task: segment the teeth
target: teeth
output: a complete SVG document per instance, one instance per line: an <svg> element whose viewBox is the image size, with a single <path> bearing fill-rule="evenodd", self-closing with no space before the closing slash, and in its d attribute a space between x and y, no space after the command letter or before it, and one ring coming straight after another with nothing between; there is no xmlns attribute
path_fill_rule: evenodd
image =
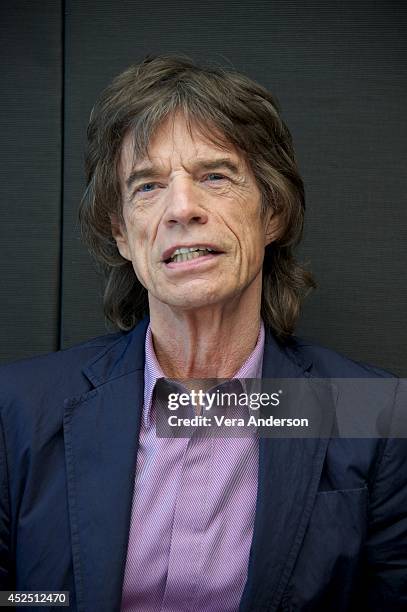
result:
<svg viewBox="0 0 407 612"><path fill-rule="evenodd" d="M203 256L208 252L212 252L214 250L209 248L203 247L193 247L189 248L183 247L176 250L169 261L174 262L181 262L191 260Z"/></svg>
<svg viewBox="0 0 407 612"><path fill-rule="evenodd" d="M208 252L212 252L213 249L206 247L181 247L174 252L170 259L171 262L181 262L186 261L197 258L204 255Z"/></svg>
<svg viewBox="0 0 407 612"><path fill-rule="evenodd" d="M212 249L205 247L201 247L197 246L199 247L182 247L178 249L175 250L172 256L185 253L194 252L199 250L203 250L212 251Z"/></svg>

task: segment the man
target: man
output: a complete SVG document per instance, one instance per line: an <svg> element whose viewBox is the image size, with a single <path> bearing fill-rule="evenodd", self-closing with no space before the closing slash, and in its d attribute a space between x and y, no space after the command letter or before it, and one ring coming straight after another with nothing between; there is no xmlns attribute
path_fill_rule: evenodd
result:
<svg viewBox="0 0 407 612"><path fill-rule="evenodd" d="M213 437L157 438L157 379L258 378L373 378L387 375L292 337L302 296L313 281L294 259L293 248L301 238L304 210L303 190L289 134L268 91L240 74L198 67L183 57L156 57L123 72L102 95L91 116L87 163L88 185L80 212L84 238L106 271L105 313L122 330L62 352L2 368L1 437L0 585L2 589L70 591L70 609L85 612L139 611L210 612L277 610L401 610L407 608L407 447L404 440L319 438L270 439L251 435L240 438Z"/></svg>

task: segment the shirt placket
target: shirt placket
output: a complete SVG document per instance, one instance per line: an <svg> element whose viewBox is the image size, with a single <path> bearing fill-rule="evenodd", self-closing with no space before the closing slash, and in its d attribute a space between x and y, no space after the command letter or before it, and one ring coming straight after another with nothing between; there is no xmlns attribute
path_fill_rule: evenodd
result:
<svg viewBox="0 0 407 612"><path fill-rule="evenodd" d="M166 586L161 608L161 612L189 612L194 609L194 602L196 597L201 564L202 541L204 536L206 507L209 488L211 484L211 470L214 439L194 432L188 442L186 450L184 455L174 513Z"/></svg>

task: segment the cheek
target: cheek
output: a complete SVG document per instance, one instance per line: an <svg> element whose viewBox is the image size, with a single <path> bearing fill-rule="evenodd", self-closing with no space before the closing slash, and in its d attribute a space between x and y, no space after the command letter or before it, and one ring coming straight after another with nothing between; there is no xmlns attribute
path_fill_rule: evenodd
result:
<svg viewBox="0 0 407 612"><path fill-rule="evenodd" d="M258 272L261 267L263 263L264 255L264 248L261 235L257 235L251 234L250 238L246 245L246 259L248 267L249 268Z"/></svg>
<svg viewBox="0 0 407 612"><path fill-rule="evenodd" d="M139 212L135 207L129 205L124 215L127 231L131 244L133 250L145 239L146 231L148 225L147 221Z"/></svg>
<svg viewBox="0 0 407 612"><path fill-rule="evenodd" d="M133 218L130 230L131 240L131 249L133 268L138 279L145 288L152 290L156 283L157 266L156 262L158 255L154 247L156 243L155 239L156 231L154 223L151 219L147 222L142 219L138 219L137 224Z"/></svg>
<svg viewBox="0 0 407 612"><path fill-rule="evenodd" d="M240 214L233 225L232 230L238 241L241 252L242 263L246 262L249 267L254 266L258 267L261 263L263 259L265 246L264 227L259 211L255 208L254 210L248 205L240 210Z"/></svg>
<svg viewBox="0 0 407 612"><path fill-rule="evenodd" d="M153 210L151 204L149 208L140 206L130 211L128 217L128 225L133 245L132 243L133 248L143 252L152 249L156 240L158 225L162 215L158 209L157 211L155 206Z"/></svg>
<svg viewBox="0 0 407 612"><path fill-rule="evenodd" d="M132 222L127 224L127 233L130 253L133 266L137 271L141 270L144 266L145 254L146 252L147 236L146 232L140 224L136 224Z"/></svg>

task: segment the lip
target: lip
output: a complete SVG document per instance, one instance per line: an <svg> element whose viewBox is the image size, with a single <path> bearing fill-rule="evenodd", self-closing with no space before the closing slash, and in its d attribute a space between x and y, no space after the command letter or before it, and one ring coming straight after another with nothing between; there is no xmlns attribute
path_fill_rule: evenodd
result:
<svg viewBox="0 0 407 612"><path fill-rule="evenodd" d="M163 252L160 260L164 263L170 258L177 249L182 248L186 248L201 247L208 248L214 250L218 255L223 252L215 245L207 243L195 242L194 243L184 244L177 244L170 247ZM203 259L208 256L203 256L198 259ZM165 264L168 265L170 264Z"/></svg>
<svg viewBox="0 0 407 612"><path fill-rule="evenodd" d="M178 271L189 271L189 270L206 266L211 263L218 258L223 253L218 252L215 254L209 253L205 255L187 261L179 262L174 262L164 263L165 269L169 270Z"/></svg>

